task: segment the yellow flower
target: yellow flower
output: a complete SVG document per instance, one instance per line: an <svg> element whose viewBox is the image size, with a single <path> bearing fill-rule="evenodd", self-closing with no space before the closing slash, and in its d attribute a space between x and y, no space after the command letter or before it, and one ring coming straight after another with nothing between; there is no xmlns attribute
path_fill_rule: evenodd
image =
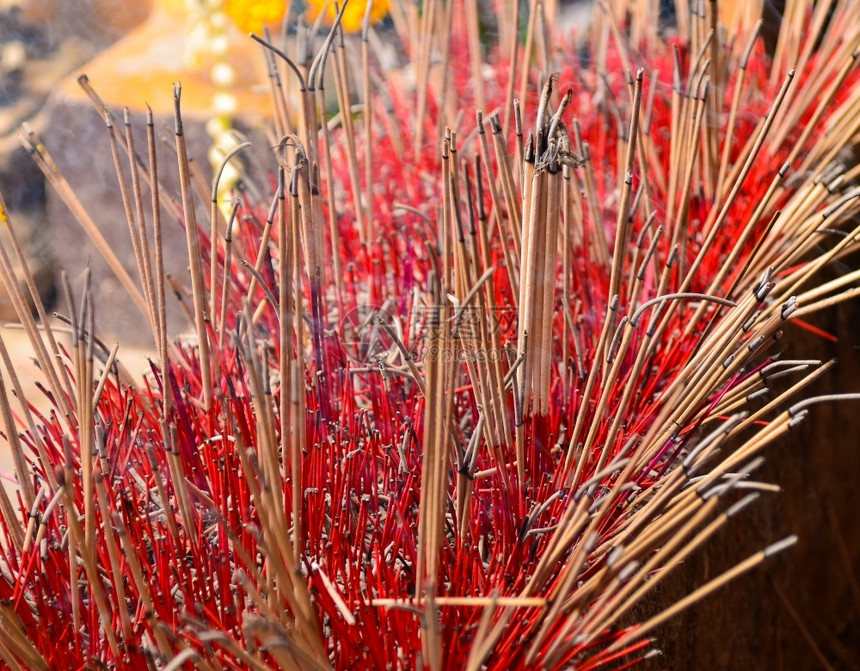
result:
<svg viewBox="0 0 860 671"><path fill-rule="evenodd" d="M350 0L344 13L341 24L344 30L353 32L361 30L368 2L364 0ZM373 0L370 17L371 24L376 24L388 15L390 6L389 0ZM326 0L307 0L308 8L307 12L309 21L314 22L320 13L326 5ZM329 0L324 21L329 26L336 15L334 0Z"/></svg>
<svg viewBox="0 0 860 671"><path fill-rule="evenodd" d="M261 33L264 25L274 24L282 20L289 7L289 0L224 0L224 11L238 26L244 32Z"/></svg>

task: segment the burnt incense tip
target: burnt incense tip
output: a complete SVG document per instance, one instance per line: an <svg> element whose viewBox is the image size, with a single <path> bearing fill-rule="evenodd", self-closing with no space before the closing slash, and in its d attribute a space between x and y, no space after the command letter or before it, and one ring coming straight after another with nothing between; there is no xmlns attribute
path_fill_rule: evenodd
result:
<svg viewBox="0 0 860 671"><path fill-rule="evenodd" d="M524 150L523 160L528 163L534 163L536 155L535 140L533 135L531 131L527 137L526 144Z"/></svg>
<svg viewBox="0 0 860 671"><path fill-rule="evenodd" d="M616 546L611 550L608 558L606 561L606 566L610 568L620 561L625 551L625 546Z"/></svg>
<svg viewBox="0 0 860 671"><path fill-rule="evenodd" d="M803 409L796 413L792 413L792 409L789 409L788 412L791 418L788 424L788 428L793 428L802 422L807 416L809 411L805 409Z"/></svg>
<svg viewBox="0 0 860 671"><path fill-rule="evenodd" d="M781 311L781 318L785 320L789 319L794 312L798 309L797 299L796 296L791 296L788 301L783 304Z"/></svg>
<svg viewBox="0 0 860 671"><path fill-rule="evenodd" d="M174 129L175 135L180 136L183 134L183 126L181 116L181 91L182 87L180 82L178 82L173 85L174 109Z"/></svg>
<svg viewBox="0 0 860 671"><path fill-rule="evenodd" d="M792 535L769 546L763 550L763 554L766 558L774 555L795 545L798 541L798 535Z"/></svg>
<svg viewBox="0 0 860 671"><path fill-rule="evenodd" d="M752 352L756 350L766 339L766 337L764 334L760 334L752 339L747 346L749 351Z"/></svg>
<svg viewBox="0 0 860 671"><path fill-rule="evenodd" d="M625 582L634 575L638 570L640 566L640 562L634 560L625 565L618 573L617 580L621 582Z"/></svg>
<svg viewBox="0 0 860 671"><path fill-rule="evenodd" d="M497 113L493 113L490 117L491 131L492 129L493 134L500 134L502 131L502 126L499 118Z"/></svg>
<svg viewBox="0 0 860 671"><path fill-rule="evenodd" d="M760 493L754 492L747 495L728 508L725 512L726 517L732 517L744 509L759 498L760 498Z"/></svg>

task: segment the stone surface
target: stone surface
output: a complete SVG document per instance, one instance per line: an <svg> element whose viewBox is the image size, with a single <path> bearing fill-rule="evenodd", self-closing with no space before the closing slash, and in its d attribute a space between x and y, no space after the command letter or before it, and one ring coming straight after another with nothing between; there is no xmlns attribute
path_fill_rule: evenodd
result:
<svg viewBox="0 0 860 671"><path fill-rule="evenodd" d="M214 112L212 103L216 90L211 81L210 71L215 62L211 55L198 54L190 64L186 41L188 26L187 19L157 8L141 25L81 67L106 103L116 107L128 106L141 111L148 104L157 114L173 114L171 87L176 81L183 84L183 107L187 116L208 119ZM269 117L270 101L262 49L256 42L232 28L228 30L227 58L234 71L235 82L229 91L237 100L238 115L247 122L253 123ZM62 95L74 100L84 101L85 97L73 78L62 81L59 88Z"/></svg>
<svg viewBox="0 0 860 671"><path fill-rule="evenodd" d="M132 278L138 275L104 121L76 81L78 73L84 71L101 98L121 120L123 105L131 108L138 155L146 155L144 111L148 104L156 115L155 125L161 139L157 146L160 179L166 197L180 200L173 134L173 84L181 81L183 118L189 153L207 183L212 175L207 155L211 142L204 125L215 114L211 104L216 93L208 74L212 64L205 57L193 68L187 67L184 48L185 20L160 6L129 34L58 83L34 123L47 150ZM21 159L20 153L8 162L12 174L20 165L27 174L14 188L43 190L45 203L40 234L53 254L55 274L64 269L74 282L89 264L98 302L96 317L101 336L136 344L148 344L151 337L141 315L116 278L55 191L44 187L28 156ZM234 34L230 47L231 62L235 62L235 94L241 119L238 128L261 127L270 110L261 48L248 38ZM178 221L163 211L166 269L183 282L189 283L184 229ZM265 183L267 171L274 168L264 131L258 130L253 137L262 157L250 160L251 173ZM175 334L187 326L176 303L170 300L171 333ZM209 195L198 199L197 222L208 229ZM149 192L144 195L148 212Z"/></svg>
<svg viewBox="0 0 860 671"><path fill-rule="evenodd" d="M8 137L0 142L0 188L7 211L2 214L13 227L17 238L27 258L27 265L44 303L49 304L53 303L54 287L53 259L49 231L44 183L39 170L15 137ZM0 282L0 321L17 321L17 317L5 288ZM16 268L22 288L24 284L20 266L16 263L13 249L4 228L0 228L0 241Z"/></svg>
<svg viewBox="0 0 860 671"><path fill-rule="evenodd" d="M58 96L50 101L44 112L48 121L41 138L63 174L108 243L132 278L137 279L138 274L104 121L89 103ZM136 345L151 345L151 335L144 319L116 277L58 194L49 187L47 199L53 250L57 268L65 269L75 287L88 265L91 269L93 286L97 300L96 313L97 330L103 338ZM177 163L175 155L172 116L157 116L155 126L159 139L156 149L162 197L181 202ZM166 271L190 287L184 225L162 209ZM189 154L208 184L212 171L205 156L211 141L205 130L203 120L191 116L184 119L184 131ZM267 170L277 168L266 141L260 132L253 135L257 152L250 160L252 175L256 175L260 184L266 180ZM168 294L169 333L176 335L190 326L172 294ZM145 116L138 112L132 114L136 150L141 157L146 157ZM209 225L209 196L195 192L197 223L207 232ZM143 193L148 230L152 232L148 188ZM172 92L168 89L162 94L172 101ZM127 182L130 174L127 164L124 168ZM270 192L267 185L262 193Z"/></svg>
<svg viewBox="0 0 860 671"><path fill-rule="evenodd" d="M42 24L50 30L53 39L59 42L68 38L83 39L99 44L102 48L114 42L146 18L152 9L153 0L76 0L72 2L64 2L57 0L13 0L12 4L18 6L23 19L32 24Z"/></svg>
<svg viewBox="0 0 860 671"><path fill-rule="evenodd" d="M54 295L52 245L47 217L44 182L41 173L22 147L17 137L20 123L33 117L44 103L52 88L67 73L102 49L113 38L100 31L101 24L83 24L93 3L86 0L76 4L19 0L11 2L0 2L0 189L8 212L4 213L13 226L27 258L28 267L45 302L51 303ZM0 321L13 321L17 319L5 288L0 285ZM14 258L5 230L0 227L0 242ZM127 20L134 18L132 11ZM20 278L20 268L15 265Z"/></svg>

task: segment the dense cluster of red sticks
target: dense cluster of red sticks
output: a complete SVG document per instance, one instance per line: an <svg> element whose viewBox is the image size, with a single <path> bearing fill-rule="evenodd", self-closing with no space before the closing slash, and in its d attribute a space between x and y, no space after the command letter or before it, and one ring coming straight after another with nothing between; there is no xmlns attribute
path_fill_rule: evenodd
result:
<svg viewBox="0 0 860 671"><path fill-rule="evenodd" d="M33 436L22 434L34 460L35 488L46 491L50 468L62 489L20 523L29 529L24 552L15 551L6 519L0 544L0 618L16 618L23 633L54 668L151 668L161 638L190 666L196 654L213 654L226 669L246 664L237 649L257 649L263 620L278 616L264 611L254 591L276 579L255 501L263 481L256 457L261 426L249 384L248 341L271 378L261 382L275 409L283 391L277 378L279 313L268 297L277 294L277 230L272 228L251 306L262 304L249 334L238 331L251 276L238 259L257 264L261 236L275 208L243 198L238 208L227 286L227 336L218 345L214 401L203 409L199 363L193 348L181 349L165 381L155 363L143 388L133 389L109 380L95 410L97 458L95 462L98 526L92 551L102 572L95 591L84 567L70 567L69 539L71 503L83 511L82 489L67 485L79 478L81 446L56 415L40 416L40 432L51 462L39 464ZM293 345L305 354L296 393L305 395L306 435L301 452L301 569L316 609L314 615L334 667L358 669L408 668L422 653L422 611L403 605L379 605L375 599L413 599L423 588L416 573L425 401L414 378L386 367L385 360L395 348L392 332L417 363L425 356L432 307L427 302L445 259L435 218L442 199L438 175L440 149L435 139L414 156L410 147L412 112L408 94L390 89L388 108L379 103L370 148L356 135L359 154L373 154L373 237L364 241L356 225L343 129L332 132L334 182L321 187L336 190L338 243L327 252L338 257L342 271L336 284L332 265L324 268L322 312L308 319L307 340ZM546 549L547 529L582 495L600 499L601 478L580 489L594 475L596 454L573 483L563 437L570 433L608 305L609 268L598 262L598 246L612 239L618 204L619 173L617 143L626 130L628 73L613 51L609 73L599 75L570 53L571 66L558 74L557 87L573 91L564 122L586 141L595 170L598 211L586 213L583 238L572 242L570 284L565 287L559 270L549 413L525 416L526 480L499 475L496 453L479 453L474 469L489 472L475 484L465 536L449 511L439 563L437 596L478 597L521 594ZM659 222L666 210L674 57L685 72L691 57L680 44L663 52L631 55L648 72L649 130L655 148L635 174L634 192L644 180ZM659 394L697 347L699 331L684 334L685 307L664 332L655 357L643 369L610 457L617 456L631 437L644 434L657 413ZM704 291L725 260L785 149L753 170L691 291ZM478 315L498 331L505 367L516 357L516 313L502 253L509 242L494 234L487 252L494 268L495 313ZM484 611L472 605L442 605L438 606L447 668L463 668ZM624 630L609 630L583 646L569 642L553 669L574 662L579 670L633 663L649 644L648 640L606 652ZM523 668L539 610L523 607L505 630L485 668ZM476 161L477 141L461 145L464 219L491 210L487 180L493 169ZM756 98L745 100L734 133L750 135L773 96L758 47L746 73ZM455 390L452 424L466 445L482 416L467 378ZM689 425L668 441L662 454L632 479L643 489L664 475L699 425ZM675 264L679 272L695 258L709 204L704 194L690 199L690 222ZM653 246L654 263L644 266L643 293L652 295L673 252L670 230ZM453 82L464 117L458 136L474 136L468 80L459 74ZM598 529L597 545L612 538L635 498L620 501ZM500 60L487 84L488 107L502 105L508 71ZM549 654L567 633L562 620L543 635L540 654ZM287 521L292 518L291 474L286 456L281 486ZM440 116L431 95L424 137L437 138ZM620 393L631 371L635 352L628 350L615 388ZM630 244L654 236L637 217ZM185 511L174 478L179 472L193 506ZM603 561L581 567L581 581L603 569ZM501 445L499 454L510 464L517 460L513 445ZM163 385L173 390L169 414L162 413ZM601 444L610 424L592 416L600 425L594 442ZM204 257L214 252L225 262L223 244L204 248ZM757 371L739 372L723 393ZM632 268L620 285L624 294L635 277ZM104 611L111 614L113 632L103 627ZM523 108L536 109L538 89ZM516 409L506 400L512 424ZM566 317L578 328L564 330Z"/></svg>

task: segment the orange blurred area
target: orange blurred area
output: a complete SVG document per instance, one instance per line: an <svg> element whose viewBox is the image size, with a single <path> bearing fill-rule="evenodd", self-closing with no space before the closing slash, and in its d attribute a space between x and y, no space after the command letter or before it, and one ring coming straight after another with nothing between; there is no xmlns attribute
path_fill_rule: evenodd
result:
<svg viewBox="0 0 860 671"><path fill-rule="evenodd" d="M216 59L210 56L201 58L198 63L188 64L186 57L186 24L180 17L158 8L140 26L81 68L107 105L142 109L148 104L156 114L173 114L172 85L179 81L183 84L182 104L185 115L207 117L213 115L213 97L216 92L210 73ZM259 45L236 30L229 44L227 58L233 69L235 80L229 91L236 100L236 111L250 121L268 118L271 107L264 64ZM64 81L62 90L73 98L83 100L85 96L73 77Z"/></svg>
<svg viewBox="0 0 860 671"><path fill-rule="evenodd" d="M289 2L284 0L264 0L260 1L250 0L224 0L223 8L225 13L233 20L241 31L245 33L261 33L264 26L271 26L278 23L283 19L289 8Z"/></svg>
<svg viewBox="0 0 860 671"><path fill-rule="evenodd" d="M70 24L87 24L93 32L104 39L113 40L117 39L142 22L151 13L155 0L141 0L137 2L122 2L119 10L117 0L95 0L68 2L56 0L21 0L13 4L20 7L22 19L28 23L49 23L61 31ZM185 5L184 0L161 0L160 5Z"/></svg>
<svg viewBox="0 0 860 671"><path fill-rule="evenodd" d="M148 103L156 114L172 114L172 87L175 82L183 83L183 110L190 117L211 118L216 87L212 81L212 68L217 62L229 63L233 73L228 92L235 98L235 112L251 122L269 117L270 100L264 62L260 54L260 47L249 38L248 32L261 33L264 25L274 26L282 20L289 6L286 1L251 2L244 0L224 0L220 11L184 0L87 0L71 2L52 0L11 0L24 24L49 26L52 38L60 42L85 40L102 46L93 58L82 65L57 87L61 94L75 100L84 100L85 96L76 83L77 73L85 73L100 96L111 106L143 110ZM212 16L218 24L220 42L202 35L199 26Z"/></svg>
<svg viewBox="0 0 860 671"><path fill-rule="evenodd" d="M340 23L346 31L354 32L361 30L368 5L367 0L356 0L348 3ZM307 19L314 22L319 16L321 12L325 11L323 23L330 26L336 16L335 3L324 0L308 0ZM370 23L374 24L386 17L390 9L389 0L375 0L370 8Z"/></svg>

